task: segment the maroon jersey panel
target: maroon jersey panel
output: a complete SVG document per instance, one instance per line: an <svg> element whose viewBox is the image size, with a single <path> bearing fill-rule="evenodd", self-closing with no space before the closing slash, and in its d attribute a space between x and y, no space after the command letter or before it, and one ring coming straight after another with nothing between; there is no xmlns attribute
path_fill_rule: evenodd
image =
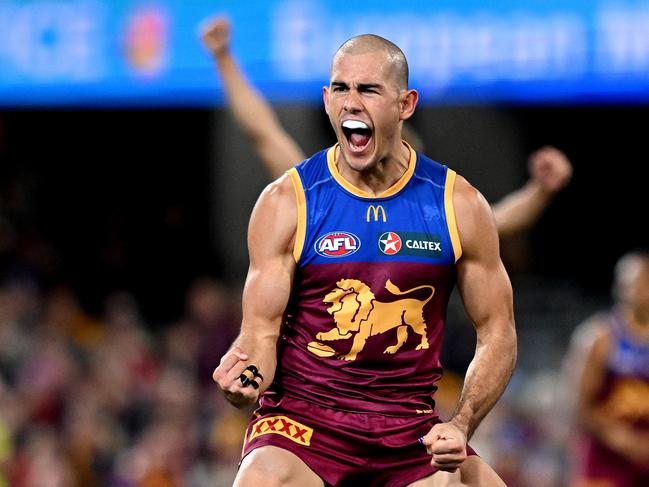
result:
<svg viewBox="0 0 649 487"><path fill-rule="evenodd" d="M395 415L430 414L434 408L433 394L442 373L439 357L449 294L455 282L455 266L405 262L383 262L379 263L347 262L349 263L308 265L299 269L281 338L278 365L274 383L265 394L276 399L284 394L334 409Z"/></svg>

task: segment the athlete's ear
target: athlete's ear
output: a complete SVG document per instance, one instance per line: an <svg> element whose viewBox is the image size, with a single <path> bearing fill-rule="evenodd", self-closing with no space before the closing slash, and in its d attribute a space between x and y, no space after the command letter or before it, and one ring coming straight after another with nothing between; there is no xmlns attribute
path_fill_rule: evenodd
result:
<svg viewBox="0 0 649 487"><path fill-rule="evenodd" d="M323 99L326 113L329 114L328 108L329 100L329 88L328 86L324 86L323 89Z"/></svg>
<svg viewBox="0 0 649 487"><path fill-rule="evenodd" d="M407 119L411 117L415 110L419 97L418 92L412 88L408 90L403 90L400 94L399 98L400 108L400 120L402 121Z"/></svg>

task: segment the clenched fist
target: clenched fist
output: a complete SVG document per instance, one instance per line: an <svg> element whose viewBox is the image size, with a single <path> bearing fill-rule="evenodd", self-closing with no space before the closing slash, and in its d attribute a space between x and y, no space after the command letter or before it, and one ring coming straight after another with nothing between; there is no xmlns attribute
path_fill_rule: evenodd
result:
<svg viewBox="0 0 649 487"><path fill-rule="evenodd" d="M220 363L213 372L213 379L218 385L223 392L227 400L236 407L241 408L254 403L258 400L259 394L259 389L254 387L250 381L245 387L239 378L249 364L248 361L248 355L241 351L240 347L234 347L222 357Z"/></svg>
<svg viewBox="0 0 649 487"><path fill-rule="evenodd" d="M571 178L573 169L569 160L563 152L551 146L546 146L532 153L529 159L529 168L531 179L540 185L542 189L549 193L553 193L561 189L567 185Z"/></svg>
<svg viewBox="0 0 649 487"><path fill-rule="evenodd" d="M465 460L467 456L466 447L466 435L457 427L451 423L437 423L423 438L422 442L426 447L427 451L432 457L431 465L443 471L451 472L455 472Z"/></svg>
<svg viewBox="0 0 649 487"><path fill-rule="evenodd" d="M200 32L202 41L206 48L211 52L214 57L218 57L229 52L230 46L230 22L225 16L219 16L206 21L201 25Z"/></svg>

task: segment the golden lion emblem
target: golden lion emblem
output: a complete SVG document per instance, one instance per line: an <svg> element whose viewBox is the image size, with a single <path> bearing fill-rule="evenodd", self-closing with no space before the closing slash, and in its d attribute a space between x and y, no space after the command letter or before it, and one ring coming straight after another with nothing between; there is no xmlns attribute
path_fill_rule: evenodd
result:
<svg viewBox="0 0 649 487"><path fill-rule="evenodd" d="M333 318L337 326L326 332L321 332L316 335L316 340L333 341L354 337L351 351L339 358L350 361L355 360L358 353L363 350L368 338L396 329L397 343L385 349L384 353L395 354L408 339L408 328L422 337L415 350L427 349L429 345L426 335L426 325L423 315L423 309L433 296L435 291L434 286L422 285L403 292L388 279L384 287L393 295L402 296L421 289L430 289L430 296L424 300L405 298L390 302L377 301L368 285L357 279L341 279L336 283L337 287L326 295L322 302L331 304L327 311ZM332 354L316 353L314 347L309 347L311 351L321 356L327 356ZM327 346L313 342L309 344L331 349Z"/></svg>

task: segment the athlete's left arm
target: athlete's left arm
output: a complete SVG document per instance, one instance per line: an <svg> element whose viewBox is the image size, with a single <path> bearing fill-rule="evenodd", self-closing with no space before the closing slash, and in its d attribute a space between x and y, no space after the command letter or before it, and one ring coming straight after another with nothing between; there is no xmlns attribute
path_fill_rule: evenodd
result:
<svg viewBox="0 0 649 487"><path fill-rule="evenodd" d="M466 460L466 443L480 422L498 400L509 380L516 360L517 348L513 311L511 284L499 255L498 236L495 223L488 204L482 195L458 175L456 179L453 200L460 239L463 250L462 255L457 264L458 286L465 308L477 331L477 344L474 357L469 366L458 405L449 422L435 425L424 439L424 443L432 457L432 465L442 470L453 472Z"/></svg>
<svg viewBox="0 0 649 487"><path fill-rule="evenodd" d="M512 287L508 275L500 258L498 236L495 223L488 204L484 197L463 178L457 176L453 198L459 235L463 253L457 264L458 278L458 288L468 315L474 324L477 334L477 343L474 357L467 371L464 385L458 405L450 422L458 426L469 439L481 421L490 410L503 392L511 376L516 361L517 345L513 309Z"/></svg>

